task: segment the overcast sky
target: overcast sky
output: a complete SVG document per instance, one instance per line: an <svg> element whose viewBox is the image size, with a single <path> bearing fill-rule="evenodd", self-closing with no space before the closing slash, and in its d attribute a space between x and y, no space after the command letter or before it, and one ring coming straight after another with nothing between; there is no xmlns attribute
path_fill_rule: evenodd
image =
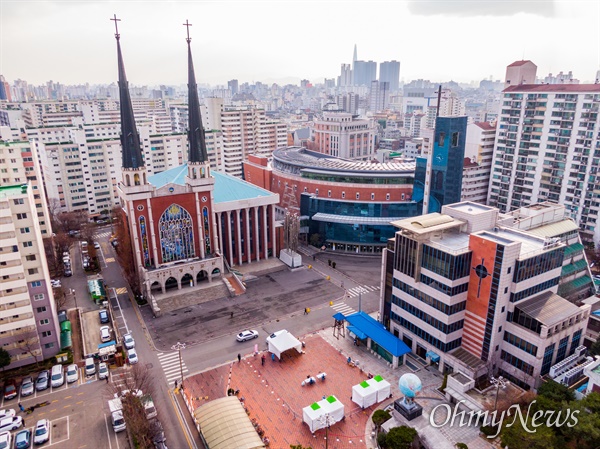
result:
<svg viewBox="0 0 600 449"><path fill-rule="evenodd" d="M0 0L0 72L10 83L19 78L38 85L52 79L64 84L109 83L117 80L114 24L109 20L115 13L120 20L119 29L128 78L131 85L185 84L187 64L184 21L189 20L196 74L198 84L222 85L235 77L241 82L297 82L301 77L316 82L339 76L341 63L351 63L354 44L358 45L358 59L380 62L394 59L401 62L401 79L407 81L420 78L438 81L471 82L491 77L503 80L506 66L515 60L530 59L538 66L538 76L572 70L575 78L592 83L600 64L600 0L576 1L477 0L397 1L308 0L244 1L132 1L60 1Z"/></svg>

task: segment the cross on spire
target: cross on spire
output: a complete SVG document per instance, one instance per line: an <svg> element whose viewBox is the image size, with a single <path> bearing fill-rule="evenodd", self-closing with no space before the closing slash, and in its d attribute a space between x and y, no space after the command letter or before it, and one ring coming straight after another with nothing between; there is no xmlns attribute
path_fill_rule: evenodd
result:
<svg viewBox="0 0 600 449"><path fill-rule="evenodd" d="M187 38L186 40L188 44L189 42L190 44L191 40L189 33L189 27L193 25L191 23L190 25L188 21L186 18L186 23L182 25L187 27Z"/></svg>
<svg viewBox="0 0 600 449"><path fill-rule="evenodd" d="M117 14L114 14L114 18L109 19L112 21L114 21L115 25L116 32L115 35L116 39L119 39L120 37L119 33L118 32L118 21L121 21L121 19L118 19L116 15Z"/></svg>

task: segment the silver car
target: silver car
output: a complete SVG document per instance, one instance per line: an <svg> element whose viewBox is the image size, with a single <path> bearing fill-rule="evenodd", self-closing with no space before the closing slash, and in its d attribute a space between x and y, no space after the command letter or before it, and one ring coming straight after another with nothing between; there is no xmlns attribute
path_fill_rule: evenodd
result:
<svg viewBox="0 0 600 449"><path fill-rule="evenodd" d="M126 349L133 349L135 346L135 341L131 335L132 334L125 334L123 337L123 343Z"/></svg>
<svg viewBox="0 0 600 449"><path fill-rule="evenodd" d="M33 379L31 376L26 376L28 377L23 378L20 391L22 397L28 396L34 393L35 387Z"/></svg>

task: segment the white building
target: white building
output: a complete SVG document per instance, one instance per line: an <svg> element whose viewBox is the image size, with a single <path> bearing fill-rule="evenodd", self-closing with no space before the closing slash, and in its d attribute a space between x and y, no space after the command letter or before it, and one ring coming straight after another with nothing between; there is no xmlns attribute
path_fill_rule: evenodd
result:
<svg viewBox="0 0 600 449"><path fill-rule="evenodd" d="M600 126L600 84L550 84L546 85L519 85L507 87L503 94L503 103L498 122L497 138L494 149L492 177L488 194L488 203L504 212L520 207L548 200L564 204L567 210L578 225L585 241L600 242L600 227L597 223L600 206L600 179L597 172L600 165L600 153L597 149L600 142L598 130Z"/></svg>
<svg viewBox="0 0 600 449"><path fill-rule="evenodd" d="M486 204L491 169L494 144L496 132L496 127L486 122L481 123L471 123L467 125L467 130L465 148L465 160L463 174L461 200L474 202L482 204Z"/></svg>
<svg viewBox="0 0 600 449"><path fill-rule="evenodd" d="M32 185L26 182L18 184L1 184L0 189L0 262L2 277L0 281L0 346L11 354L9 369L42 361L57 354L60 350L60 336L56 308L42 240L41 228L39 224L37 203Z"/></svg>
<svg viewBox="0 0 600 449"><path fill-rule="evenodd" d="M353 118L352 114L337 112L323 112L323 118L315 120L311 130L312 136L308 146L311 150L336 157L347 159L362 160L367 160L374 157L374 144L376 133L376 127L372 120Z"/></svg>

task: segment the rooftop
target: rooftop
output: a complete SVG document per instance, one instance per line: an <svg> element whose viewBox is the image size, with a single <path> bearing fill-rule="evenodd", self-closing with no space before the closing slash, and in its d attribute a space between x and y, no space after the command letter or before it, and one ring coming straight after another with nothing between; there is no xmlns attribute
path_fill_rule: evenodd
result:
<svg viewBox="0 0 600 449"><path fill-rule="evenodd" d="M428 214L395 221L391 223L395 227L417 234L422 235L448 229L454 228L465 223L463 221L456 219L448 215L437 213Z"/></svg>
<svg viewBox="0 0 600 449"><path fill-rule="evenodd" d="M28 184L15 184L17 185L0 186L0 199L6 198L15 195L22 195L27 193Z"/></svg>
<svg viewBox="0 0 600 449"><path fill-rule="evenodd" d="M288 147L278 149L273 152L273 160L283 163L300 167L302 169L310 169L320 171L326 171L351 172L364 176L383 175L388 174L400 176L414 173L415 169L415 161L381 163L377 162L347 160L308 150L302 147Z"/></svg>
<svg viewBox="0 0 600 449"><path fill-rule="evenodd" d="M233 176L211 170L211 174L215 181L213 196L215 204L226 202L236 201L271 196L275 194ZM148 182L157 188L159 188L171 183L181 185L185 185L185 179L188 172L186 163L184 165L167 170L149 177Z"/></svg>
<svg viewBox="0 0 600 449"><path fill-rule="evenodd" d="M505 93L518 92L571 92L575 93L582 92L600 92L600 84L524 84L520 85L508 86L503 92Z"/></svg>
<svg viewBox="0 0 600 449"><path fill-rule="evenodd" d="M445 207L456 210L464 212L468 212L473 214L487 212L495 210L495 208L477 203L473 202L466 201L464 202L456 203L448 205L445 205Z"/></svg>
<svg viewBox="0 0 600 449"><path fill-rule="evenodd" d="M560 296L550 291L547 291L528 300L520 302L515 306L520 310L544 325L551 327L581 312L581 309Z"/></svg>

